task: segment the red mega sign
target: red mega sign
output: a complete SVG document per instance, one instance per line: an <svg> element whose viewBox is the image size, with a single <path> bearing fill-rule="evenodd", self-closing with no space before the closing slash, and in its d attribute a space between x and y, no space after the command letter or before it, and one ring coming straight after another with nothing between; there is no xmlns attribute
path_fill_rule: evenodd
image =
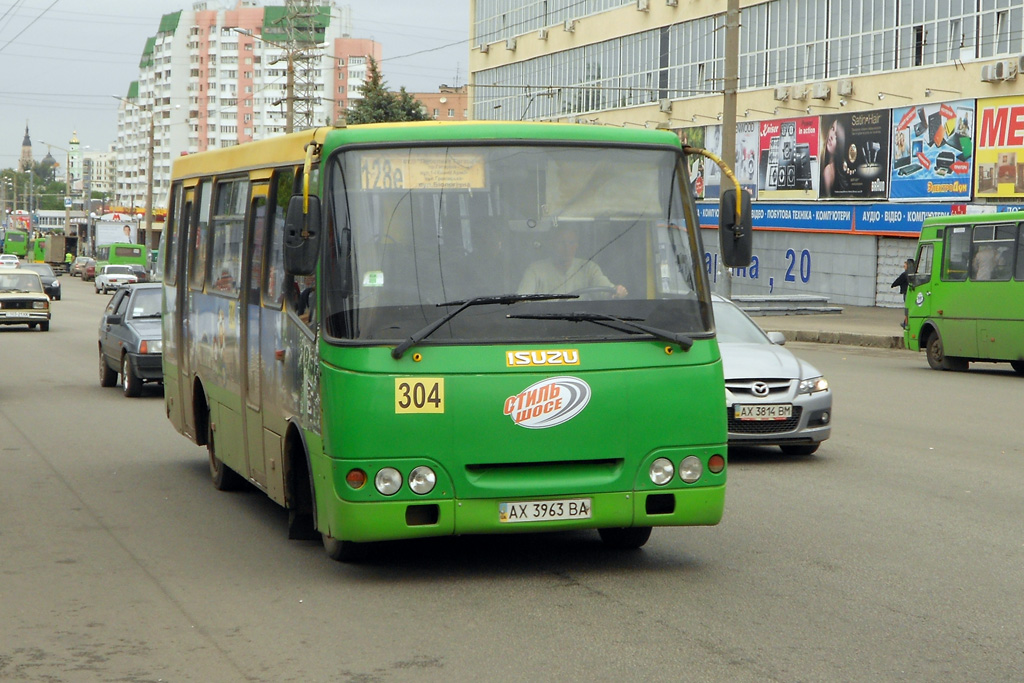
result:
<svg viewBox="0 0 1024 683"><path fill-rule="evenodd" d="M983 109L978 133L978 148L991 148L1024 147L1024 103Z"/></svg>

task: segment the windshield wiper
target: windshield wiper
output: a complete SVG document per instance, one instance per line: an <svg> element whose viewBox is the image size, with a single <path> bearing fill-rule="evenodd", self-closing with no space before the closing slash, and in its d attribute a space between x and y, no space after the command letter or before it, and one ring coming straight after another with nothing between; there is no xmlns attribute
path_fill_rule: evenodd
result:
<svg viewBox="0 0 1024 683"><path fill-rule="evenodd" d="M687 335L645 325L636 318L620 318L609 315L596 313L575 312L563 314L557 313L508 315L507 318L546 320L563 320L573 322L590 322L623 332L619 325L671 342L678 344L682 351L687 351L693 346L694 340Z"/></svg>
<svg viewBox="0 0 1024 683"><path fill-rule="evenodd" d="M405 351L417 344L466 309L473 306L484 305L507 305L523 301L537 301L563 299L577 299L580 295L564 294L506 294L502 295L475 297L470 299L445 302L437 304L437 307L455 306L459 307L413 334L394 348L391 353L392 357L397 360L401 358Z"/></svg>

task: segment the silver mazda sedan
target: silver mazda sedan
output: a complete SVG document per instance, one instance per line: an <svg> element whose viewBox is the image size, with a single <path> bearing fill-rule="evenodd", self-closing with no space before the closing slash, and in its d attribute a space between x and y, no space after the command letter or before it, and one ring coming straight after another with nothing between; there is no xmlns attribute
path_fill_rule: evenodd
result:
<svg viewBox="0 0 1024 683"><path fill-rule="evenodd" d="M799 359L783 346L786 337L780 332L765 333L745 312L728 300L715 294L713 303L717 334L723 360L728 418L728 440L730 445L778 445L784 453L794 455L810 455L830 436L832 412L832 395L827 381L815 367Z"/></svg>

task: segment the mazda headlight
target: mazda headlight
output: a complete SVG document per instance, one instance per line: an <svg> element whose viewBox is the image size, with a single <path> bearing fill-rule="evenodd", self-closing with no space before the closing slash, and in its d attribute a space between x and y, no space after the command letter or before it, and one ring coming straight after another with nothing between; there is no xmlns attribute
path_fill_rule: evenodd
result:
<svg viewBox="0 0 1024 683"><path fill-rule="evenodd" d="M805 394L811 394L822 391L826 391L829 387L828 382L823 376L807 379L801 381L799 386L798 393Z"/></svg>

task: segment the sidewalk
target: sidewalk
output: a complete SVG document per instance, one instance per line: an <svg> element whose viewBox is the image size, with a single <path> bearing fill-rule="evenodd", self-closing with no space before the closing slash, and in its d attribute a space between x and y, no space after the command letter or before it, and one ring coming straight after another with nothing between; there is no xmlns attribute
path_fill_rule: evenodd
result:
<svg viewBox="0 0 1024 683"><path fill-rule="evenodd" d="M902 319L902 309L874 307L842 306L842 313L787 315L764 315L753 318L765 331L780 331L786 335L787 340L899 349L904 349L903 332L900 326Z"/></svg>

